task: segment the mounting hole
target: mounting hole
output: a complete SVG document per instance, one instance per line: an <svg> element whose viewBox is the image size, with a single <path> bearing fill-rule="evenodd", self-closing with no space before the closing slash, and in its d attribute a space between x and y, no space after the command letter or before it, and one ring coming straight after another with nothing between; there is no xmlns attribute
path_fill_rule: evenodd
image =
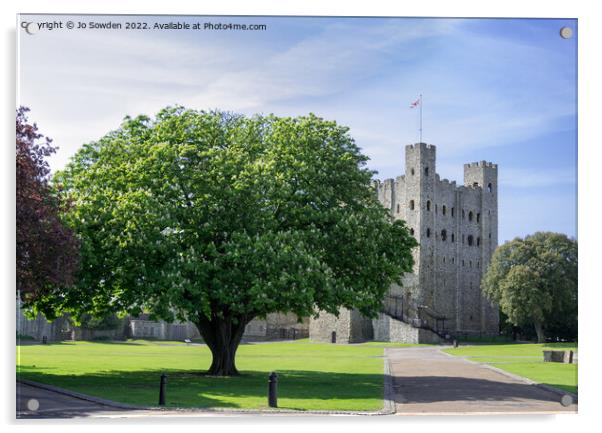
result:
<svg viewBox="0 0 602 433"><path fill-rule="evenodd" d="M573 399L570 395L566 395L566 393L561 399L561 404L566 407L571 405L572 403L573 405Z"/></svg>
<svg viewBox="0 0 602 433"><path fill-rule="evenodd" d="M37 411L39 408L39 401L36 399L29 399L27 402L27 407L29 411Z"/></svg>
<svg viewBox="0 0 602 433"><path fill-rule="evenodd" d="M568 39L572 37L573 33L572 29L569 27L562 27L560 30L560 36L565 39Z"/></svg>

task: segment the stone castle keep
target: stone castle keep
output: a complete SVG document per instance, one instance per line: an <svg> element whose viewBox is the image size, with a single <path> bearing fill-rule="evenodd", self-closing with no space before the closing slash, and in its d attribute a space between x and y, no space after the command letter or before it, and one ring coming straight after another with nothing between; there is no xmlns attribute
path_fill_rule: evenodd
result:
<svg viewBox="0 0 602 433"><path fill-rule="evenodd" d="M498 308L488 302L482 294L480 284L482 276L497 245L498 220L497 165L484 161L464 165L464 185L457 186L455 181L442 180L436 172L436 146L423 143L405 146L405 174L393 179L373 182L379 201L389 210L394 218L405 220L412 234L421 245L414 252L414 272L403 276L403 288L393 284L385 299L382 312L377 319L365 318L358 311L341 310L338 318L322 312L318 318L310 320L310 338L321 341L354 342L369 340L406 342L410 343L435 342L449 335L497 335L499 323Z"/></svg>

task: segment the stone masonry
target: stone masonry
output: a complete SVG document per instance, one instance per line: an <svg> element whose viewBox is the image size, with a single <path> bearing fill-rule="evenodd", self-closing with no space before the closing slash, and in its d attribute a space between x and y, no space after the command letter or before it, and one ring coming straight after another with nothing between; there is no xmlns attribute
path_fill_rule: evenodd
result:
<svg viewBox="0 0 602 433"><path fill-rule="evenodd" d="M481 291L481 278L497 245L498 228L497 165L483 161L464 165L464 185L456 185L455 181L440 178L436 171L436 146L423 143L405 146L405 175L382 181L373 181L379 200L391 213L394 218L405 220L412 234L421 245L413 252L415 262L413 274L404 275L402 287L393 284L384 302L400 302L399 311L403 311L403 321L382 314L372 321L372 329L366 329L365 320L359 313L342 310L339 319L325 313L310 322L310 338L328 342L333 331L342 332L339 328L364 330L353 341L373 339L382 341L421 342L433 342L437 340L436 334L410 325L417 321L431 320L431 327L450 334L497 335L499 324L498 307L489 303Z"/></svg>

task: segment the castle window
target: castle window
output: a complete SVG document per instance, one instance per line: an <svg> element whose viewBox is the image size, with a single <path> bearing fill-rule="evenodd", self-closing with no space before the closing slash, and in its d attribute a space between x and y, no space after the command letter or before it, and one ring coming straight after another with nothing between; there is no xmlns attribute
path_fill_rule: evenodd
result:
<svg viewBox="0 0 602 433"><path fill-rule="evenodd" d="M447 262L446 261L445 255L443 258L443 263Z"/></svg>
<svg viewBox="0 0 602 433"><path fill-rule="evenodd" d="M488 211L488 215L490 216L491 215L491 211L489 209Z"/></svg>
<svg viewBox="0 0 602 433"><path fill-rule="evenodd" d="M465 265L465 260L462 260L462 267L466 266Z"/></svg>
<svg viewBox="0 0 602 433"><path fill-rule="evenodd" d="M477 268L480 268L480 261L477 261Z"/></svg>
<svg viewBox="0 0 602 433"><path fill-rule="evenodd" d="M397 213L401 212L400 211L400 206L401 205L397 204Z"/></svg>
<svg viewBox="0 0 602 433"><path fill-rule="evenodd" d="M488 183L488 184L487 188L489 193L493 192L492 191L492 183Z"/></svg>
<svg viewBox="0 0 602 433"><path fill-rule="evenodd" d="M477 212L476 220L478 224L480 221L480 215L482 214L478 213Z"/></svg>
<svg viewBox="0 0 602 433"><path fill-rule="evenodd" d="M445 242L447 238L447 234L445 229L444 228L441 232L441 239L444 243Z"/></svg>
<svg viewBox="0 0 602 433"><path fill-rule="evenodd" d="M491 238L491 233L489 233L489 235L488 236L490 240Z"/></svg>
<svg viewBox="0 0 602 433"><path fill-rule="evenodd" d="M451 237L451 241L452 243L455 242L455 236L452 232Z"/></svg>
<svg viewBox="0 0 602 433"><path fill-rule="evenodd" d="M455 208L453 206L451 209L451 216L454 217L454 212Z"/></svg>
<svg viewBox="0 0 602 433"><path fill-rule="evenodd" d="M427 200L426 206L426 210L429 211L431 210L431 204L430 200Z"/></svg>
<svg viewBox="0 0 602 433"><path fill-rule="evenodd" d="M429 168L427 167L426 166L424 172L425 176L428 176L429 174Z"/></svg>
<svg viewBox="0 0 602 433"><path fill-rule="evenodd" d="M427 228L426 230L426 234L427 238L430 237L430 228Z"/></svg>
<svg viewBox="0 0 602 433"><path fill-rule="evenodd" d="M445 215L446 215L446 207L444 204L442 207L442 214Z"/></svg>
<svg viewBox="0 0 602 433"><path fill-rule="evenodd" d="M415 172L414 168L411 168L411 175L414 175L415 173Z"/></svg>
<svg viewBox="0 0 602 433"><path fill-rule="evenodd" d="M455 259L456 258L452 257L452 264L455 264Z"/></svg>
<svg viewBox="0 0 602 433"><path fill-rule="evenodd" d="M414 235L414 230L412 227L410 230L410 233L413 237Z"/></svg>
<svg viewBox="0 0 602 433"><path fill-rule="evenodd" d="M473 182L473 187L478 187L479 185L479 183L477 182Z"/></svg>
<svg viewBox="0 0 602 433"><path fill-rule="evenodd" d="M467 239L468 245L471 246L473 245L473 236L471 235L469 235Z"/></svg>
<svg viewBox="0 0 602 433"><path fill-rule="evenodd" d="M462 213L462 219L465 219L465 211L463 208Z"/></svg>
<svg viewBox="0 0 602 433"><path fill-rule="evenodd" d="M478 238L477 236L477 246L480 246L481 241L479 236Z"/></svg>
<svg viewBox="0 0 602 433"><path fill-rule="evenodd" d="M435 204L435 214L439 213L438 212L438 206L439 205Z"/></svg>
<svg viewBox="0 0 602 433"><path fill-rule="evenodd" d="M469 222L470 221L474 220L473 219L473 213L471 210L468 215Z"/></svg>
<svg viewBox="0 0 602 433"><path fill-rule="evenodd" d="M409 203L410 210L414 210L415 208L415 204L414 200L410 200L410 205Z"/></svg>
<svg viewBox="0 0 602 433"><path fill-rule="evenodd" d="M462 238L462 244L466 243L465 242L465 236L463 233Z"/></svg>

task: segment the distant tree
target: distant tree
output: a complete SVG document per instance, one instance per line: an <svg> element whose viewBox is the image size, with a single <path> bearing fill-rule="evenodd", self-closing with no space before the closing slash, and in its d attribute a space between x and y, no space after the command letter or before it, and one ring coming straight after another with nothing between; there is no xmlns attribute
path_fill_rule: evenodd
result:
<svg viewBox="0 0 602 433"><path fill-rule="evenodd" d="M77 288L57 291L54 305L45 305L48 315L67 310L76 317L88 313L102 316L111 311L124 311L134 315L148 310L156 319L194 321L213 356L209 372L213 375L236 375L235 354L246 325L254 318L280 311L307 317L322 309L337 314L339 307L355 308L367 315L375 315L390 284L412 269L411 249L417 244L402 221L394 221L379 203L371 186L372 172L365 167L366 160L345 128L312 115L295 118L268 116L245 117L221 112L199 112L178 107L164 109L153 119L146 117L126 118L120 128L81 149L56 180L65 186L64 194L76 205L65 216L82 241L82 265Z"/></svg>
<svg viewBox="0 0 602 433"><path fill-rule="evenodd" d="M73 277L78 261L78 243L71 231L63 225L59 217L59 202L48 184L50 170L46 158L56 151L49 138L45 138L38 130L36 124L29 124L26 115L28 108L20 107L16 113L16 288L26 306L35 300L39 304L43 303L46 296L54 287L73 284Z"/></svg>
<svg viewBox="0 0 602 433"><path fill-rule="evenodd" d="M511 323L517 326L533 325L539 342L545 342L546 332L561 327L574 329L576 337L578 256L577 242L563 234L547 232L538 232L523 239L517 238L498 247L494 253L490 264L483 280L484 292L489 299L499 304L501 309Z"/></svg>

